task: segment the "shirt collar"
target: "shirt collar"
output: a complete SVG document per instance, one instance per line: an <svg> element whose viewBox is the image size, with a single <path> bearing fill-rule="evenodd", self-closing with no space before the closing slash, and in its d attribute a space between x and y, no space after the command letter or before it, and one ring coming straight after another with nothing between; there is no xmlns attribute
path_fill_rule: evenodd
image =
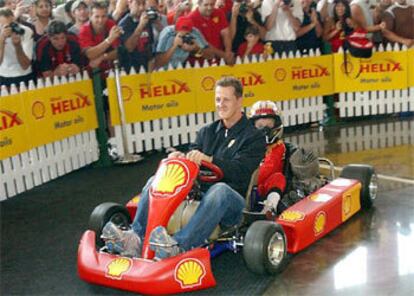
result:
<svg viewBox="0 0 414 296"><path fill-rule="evenodd" d="M217 133L221 131L221 130L225 130L229 131L227 133L228 135L240 133L239 132L242 130L249 124L248 120L244 112L240 120L233 126L229 129L226 128L223 123L222 120L220 120L216 128L215 133Z"/></svg>

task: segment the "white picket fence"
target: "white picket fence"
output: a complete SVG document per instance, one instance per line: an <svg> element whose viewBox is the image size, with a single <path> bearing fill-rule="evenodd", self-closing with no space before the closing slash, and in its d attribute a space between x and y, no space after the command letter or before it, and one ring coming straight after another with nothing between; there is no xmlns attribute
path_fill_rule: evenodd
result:
<svg viewBox="0 0 414 296"><path fill-rule="evenodd" d="M0 200L4 200L18 194L49 181L92 163L99 158L98 144L96 139L95 130L83 133L41 146L35 148L28 151L0 161ZM89 79L86 72L83 78L80 74L67 80L64 76L61 81L56 77L53 82L47 79L44 84L42 80L38 80L37 84L37 88L52 86L74 81L79 81L83 79ZM12 85L11 90L12 94L17 93L17 88ZM3 96L8 95L7 90L3 88L1 94ZM35 89L33 81L29 85L29 89ZM23 93L26 90L23 83L20 89Z"/></svg>
<svg viewBox="0 0 414 296"><path fill-rule="evenodd" d="M336 105L339 110L339 117L344 118L374 115L391 114L414 111L414 87L396 90L382 90L358 92L339 93L339 100ZM393 48L389 45L384 49L381 45L377 51L394 51L407 50L404 46L401 50L397 44Z"/></svg>

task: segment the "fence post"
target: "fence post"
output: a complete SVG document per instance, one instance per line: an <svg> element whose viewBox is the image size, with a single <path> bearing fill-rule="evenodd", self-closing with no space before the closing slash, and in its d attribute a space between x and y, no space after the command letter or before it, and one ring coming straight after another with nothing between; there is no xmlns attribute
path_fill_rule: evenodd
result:
<svg viewBox="0 0 414 296"><path fill-rule="evenodd" d="M99 147L99 161L95 164L99 167L107 167L112 165L112 160L108 153L108 143L107 124L106 120L103 99L103 90L100 73L101 75L100 68L94 68L92 72L92 79L95 99L95 103L96 111L98 122L98 127L96 131L97 138Z"/></svg>
<svg viewBox="0 0 414 296"><path fill-rule="evenodd" d="M323 100L326 106L326 111L322 124L326 126L333 125L337 123L336 121L335 106L335 100L334 95L328 95L323 97ZM323 54L333 54L332 52L332 48L329 42L323 42L322 45L322 50Z"/></svg>

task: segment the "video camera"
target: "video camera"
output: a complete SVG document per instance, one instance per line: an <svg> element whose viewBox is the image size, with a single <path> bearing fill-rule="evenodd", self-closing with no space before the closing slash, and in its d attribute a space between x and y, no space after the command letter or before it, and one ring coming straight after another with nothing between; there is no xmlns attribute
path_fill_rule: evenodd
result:
<svg viewBox="0 0 414 296"><path fill-rule="evenodd" d="M189 33L185 33L187 34L181 36L183 43L191 45L194 43L194 36Z"/></svg>
<svg viewBox="0 0 414 296"><path fill-rule="evenodd" d="M18 35L24 35L25 31L18 23L14 22L13 22L9 25L10 27L12 32Z"/></svg>
<svg viewBox="0 0 414 296"><path fill-rule="evenodd" d="M158 19L159 18L159 14L157 10L153 7L148 7L146 10L146 14L148 17L149 21L154 21Z"/></svg>

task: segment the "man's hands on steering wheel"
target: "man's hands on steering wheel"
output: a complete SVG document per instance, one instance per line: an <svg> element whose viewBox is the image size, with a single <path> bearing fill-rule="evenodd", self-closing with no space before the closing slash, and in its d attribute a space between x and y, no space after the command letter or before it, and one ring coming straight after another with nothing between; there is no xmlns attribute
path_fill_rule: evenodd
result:
<svg viewBox="0 0 414 296"><path fill-rule="evenodd" d="M194 162L198 164L199 166L204 168L204 170L200 170L200 174L199 177L200 181L205 182L217 182L222 179L224 175L222 171L219 167L212 163L212 156L209 156L203 153L198 150L192 150L186 154L182 152L178 151L171 152L168 156L168 158L185 158Z"/></svg>
<svg viewBox="0 0 414 296"><path fill-rule="evenodd" d="M201 165L202 160L203 161L211 163L212 161L212 156L209 156L203 153L198 150L192 150L185 154L183 152L177 151L171 152L168 156L168 158L186 158L198 164L199 165Z"/></svg>

